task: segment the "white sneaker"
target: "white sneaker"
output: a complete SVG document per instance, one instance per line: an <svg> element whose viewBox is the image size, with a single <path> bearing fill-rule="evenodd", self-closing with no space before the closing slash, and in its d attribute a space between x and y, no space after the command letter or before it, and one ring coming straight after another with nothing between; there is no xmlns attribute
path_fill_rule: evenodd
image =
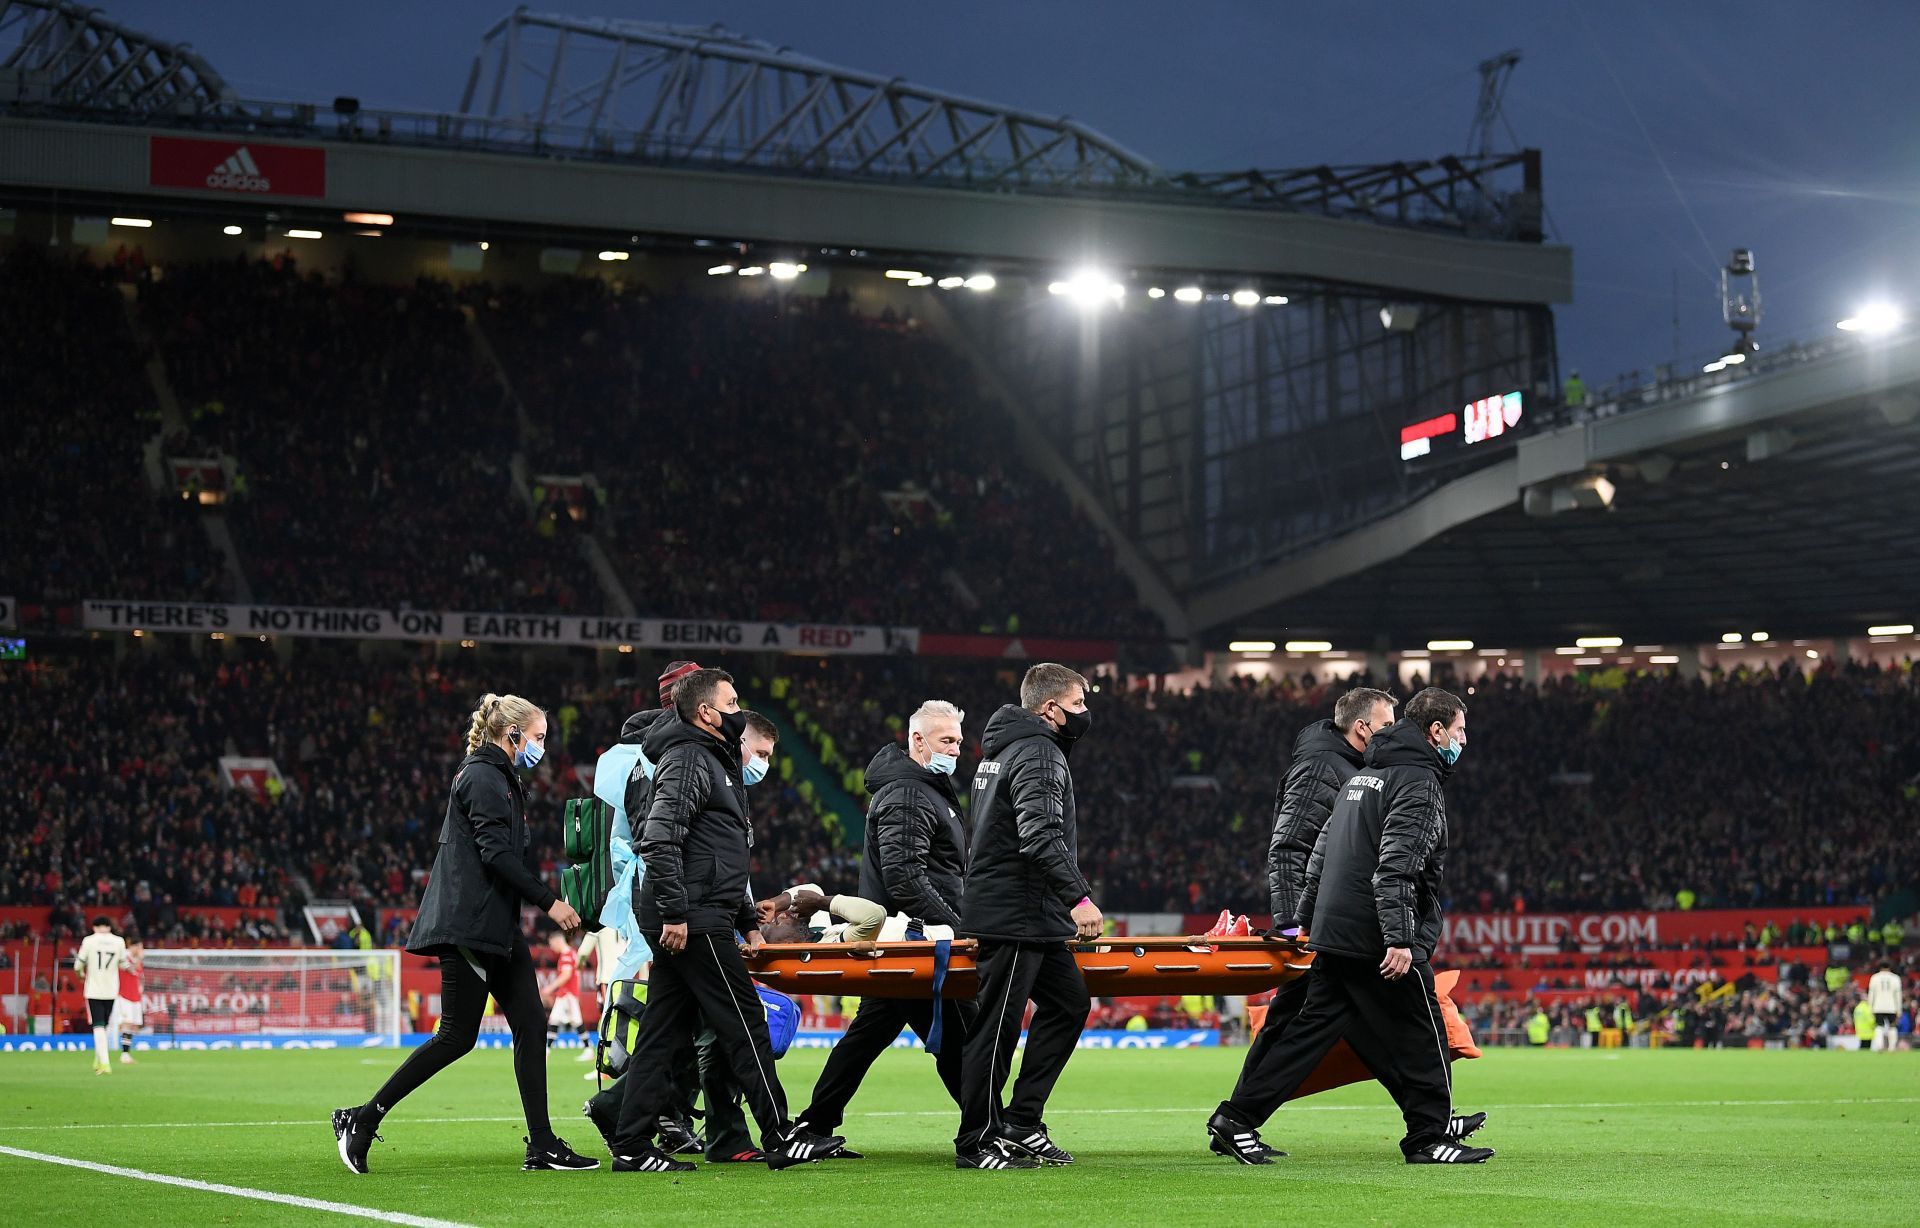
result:
<svg viewBox="0 0 1920 1228"><path fill-rule="evenodd" d="M121 1065L130 1065L135 1063L135 1059L131 1057L130 1053L122 1052L119 1058Z"/></svg>
<svg viewBox="0 0 1920 1228"><path fill-rule="evenodd" d="M596 1082L599 1076L597 1071L589 1071L584 1073L583 1080L590 1082Z"/></svg>
<svg viewBox="0 0 1920 1228"><path fill-rule="evenodd" d="M596 1052L591 1048L583 1048L575 1060L578 1062L588 1062L593 1060Z"/></svg>

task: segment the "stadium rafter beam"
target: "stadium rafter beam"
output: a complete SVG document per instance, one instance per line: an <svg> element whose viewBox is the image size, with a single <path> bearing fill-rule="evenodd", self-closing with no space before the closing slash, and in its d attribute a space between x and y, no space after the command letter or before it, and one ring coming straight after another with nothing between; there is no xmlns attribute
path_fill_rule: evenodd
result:
<svg viewBox="0 0 1920 1228"><path fill-rule="evenodd" d="M1447 156L1431 160L1382 164L1181 174L1180 184L1240 203L1273 205L1403 225L1432 225L1450 229L1491 230L1509 237L1538 240L1541 214L1540 154L1535 149L1503 154ZM1519 167L1522 181L1518 192L1494 187L1494 176Z"/></svg>
<svg viewBox="0 0 1920 1228"><path fill-rule="evenodd" d="M236 97L218 73L187 45L162 42L102 17L97 11L65 0L0 0L0 103L23 103L57 108L114 109L133 114L187 117L224 113L235 108Z"/></svg>
<svg viewBox="0 0 1920 1228"><path fill-rule="evenodd" d="M461 103L462 113L485 118L495 134L503 123L540 147L747 169L882 176L894 180L1020 185L1057 188L1118 188L1168 185L1167 176L1151 162L1090 128L1064 117L1044 116L826 63L723 29L516 10L486 30Z"/></svg>

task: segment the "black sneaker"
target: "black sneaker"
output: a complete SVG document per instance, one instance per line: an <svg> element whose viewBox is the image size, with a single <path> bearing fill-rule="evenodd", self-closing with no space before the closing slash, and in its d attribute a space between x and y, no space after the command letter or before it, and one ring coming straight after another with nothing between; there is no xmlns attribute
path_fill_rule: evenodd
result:
<svg viewBox="0 0 1920 1228"><path fill-rule="evenodd" d="M617 1126L617 1116L610 1108L602 1109L597 1104L597 1097L586 1101L583 1106L582 1113L591 1123L602 1138L609 1151L612 1152Z"/></svg>
<svg viewBox="0 0 1920 1228"><path fill-rule="evenodd" d="M826 1155L825 1159L846 1160L857 1160L865 1158L864 1154L853 1150L847 1147L843 1144ZM822 1132L803 1117L796 1120L794 1124L796 1129L815 1134Z"/></svg>
<svg viewBox="0 0 1920 1228"><path fill-rule="evenodd" d="M988 1138L978 1149L956 1154L956 1168L992 1170L1035 1169L1042 1167L1039 1161L996 1138Z"/></svg>
<svg viewBox="0 0 1920 1228"><path fill-rule="evenodd" d="M689 1122L669 1117L663 1117L658 1120L659 1144L660 1150L669 1155L686 1154L697 1154L705 1150L705 1143Z"/></svg>
<svg viewBox="0 0 1920 1228"><path fill-rule="evenodd" d="M1211 1151L1216 1154L1232 1158L1239 1163L1249 1165L1271 1164L1275 1158L1284 1157L1287 1153L1265 1144L1256 1130L1217 1110L1207 1123Z"/></svg>
<svg viewBox="0 0 1920 1228"><path fill-rule="evenodd" d="M599 1160L579 1155L562 1139L556 1137L546 1146L538 1146L528 1143L522 1171L591 1171L600 1167Z"/></svg>
<svg viewBox="0 0 1920 1228"><path fill-rule="evenodd" d="M1062 1166L1073 1164L1075 1157L1052 1142L1043 1123L1028 1128L1004 1123L998 1129L998 1137L1014 1149L1044 1164Z"/></svg>
<svg viewBox="0 0 1920 1228"><path fill-rule="evenodd" d="M839 1136L822 1136L792 1125L774 1149L766 1152L765 1160L769 1169L777 1171L791 1166L825 1159L828 1154L844 1145L845 1139Z"/></svg>
<svg viewBox="0 0 1920 1228"><path fill-rule="evenodd" d="M367 1159L373 1141L384 1141L374 1128L365 1121L362 1108L340 1108L333 1111L332 1122L341 1160L352 1173L363 1175L370 1171Z"/></svg>
<svg viewBox="0 0 1920 1228"><path fill-rule="evenodd" d="M1438 1142L1407 1155L1406 1160L1408 1164L1470 1164L1483 1163L1495 1154L1492 1148L1465 1146L1449 1142Z"/></svg>
<svg viewBox="0 0 1920 1228"><path fill-rule="evenodd" d="M1451 1117L1447 1130L1447 1136L1453 1143L1461 1142L1478 1132L1485 1124L1487 1116L1483 1111L1468 1115Z"/></svg>
<svg viewBox="0 0 1920 1228"><path fill-rule="evenodd" d="M613 1172L646 1172L663 1173L691 1172L697 1169L696 1164L672 1158L649 1143L631 1154L615 1154L612 1166Z"/></svg>

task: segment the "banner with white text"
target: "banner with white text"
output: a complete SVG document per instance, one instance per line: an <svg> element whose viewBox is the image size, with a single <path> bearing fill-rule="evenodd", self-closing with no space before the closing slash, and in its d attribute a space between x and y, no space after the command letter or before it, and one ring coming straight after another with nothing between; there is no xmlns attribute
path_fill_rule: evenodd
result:
<svg viewBox="0 0 1920 1228"><path fill-rule="evenodd" d="M386 640L449 641L545 646L760 652L806 655L911 655L918 651L919 629L879 626L621 618L592 615L517 614L88 599L83 606L83 625L86 630L208 633Z"/></svg>

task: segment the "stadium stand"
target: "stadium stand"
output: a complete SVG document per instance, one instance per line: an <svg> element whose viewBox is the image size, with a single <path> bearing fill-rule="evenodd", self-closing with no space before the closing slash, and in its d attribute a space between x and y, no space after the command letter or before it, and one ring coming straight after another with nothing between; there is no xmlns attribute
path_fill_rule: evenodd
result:
<svg viewBox="0 0 1920 1228"><path fill-rule="evenodd" d="M0 257L0 403L8 425L0 451L0 467L8 476L11 513L0 539L0 588L28 606L70 602L106 592L137 598L224 599L230 596L221 558L209 546L193 507L153 490L142 476L142 444L158 432L159 414L114 284L119 272L66 261L21 244Z"/></svg>
<svg viewBox="0 0 1920 1228"><path fill-rule="evenodd" d="M561 797L584 792L572 773L603 749L627 713L649 705L643 685L481 663L400 656L366 661L342 651L308 654L295 662L73 658L0 673L10 719L4 745L23 770L37 813L76 816L71 830L8 831L0 894L39 904L67 895L90 905L127 897L143 878L181 903L236 904L245 890L288 900L289 878L304 874L315 894L409 904L426 859L418 836L438 813L464 710L485 687L518 687L553 710L560 737L535 789L547 818ZM1919 749L1906 739L1920 701L1912 672L1854 665L1803 680L1760 672L1700 684L1641 677L1610 691L1567 682L1543 688L1482 680L1468 697L1475 740L1452 785L1449 891L1457 912L1672 908L1683 891L1698 907L1870 905L1920 874L1911 840ZM1298 725L1319 717L1343 685L1304 677L1275 684L1232 683L1181 694L1105 687L1095 699L1096 731L1075 754L1084 865L1112 908L1163 912L1264 911L1264 848L1274 785ZM903 737L898 717L932 694L966 707L971 738L960 772L970 777L984 720L1012 689L999 665L919 671L908 665L820 661L748 683L748 702L771 706L778 691L834 740L835 764L854 774L881 743ZM793 781L773 779L757 799L760 872L769 878L841 880L852 872L852 850L834 847ZM220 753L273 756L290 783L279 814L217 785ZM148 840L171 840L161 815L205 812L185 860L143 851ZM1766 765L1802 755L1809 788L1783 791ZM58 754L26 753L51 720ZM1692 741L1710 729L1716 753L1692 754ZM100 730L110 729L111 758L101 765Z"/></svg>
<svg viewBox="0 0 1920 1228"><path fill-rule="evenodd" d="M611 289L602 281L572 278L535 293L507 285L467 291L534 424L529 457L537 471L592 474L611 492L608 527L625 583L641 614L895 624L940 630L1159 638L1165 632L1113 565L1111 549L1051 485L1033 475L1004 441L1011 432L1001 412L982 396L963 360L908 317L858 313L845 297L725 298ZM731 560L732 574L716 575L710 560Z"/></svg>
<svg viewBox="0 0 1920 1228"><path fill-rule="evenodd" d="M308 274L286 259L186 265L141 286L142 305L195 433L235 459L246 493L230 501L229 514L256 599L265 603L526 612L602 611L607 606L564 517L533 518L512 491L509 471L517 430L514 414L476 359L465 321L448 285L424 279L402 287Z"/></svg>

